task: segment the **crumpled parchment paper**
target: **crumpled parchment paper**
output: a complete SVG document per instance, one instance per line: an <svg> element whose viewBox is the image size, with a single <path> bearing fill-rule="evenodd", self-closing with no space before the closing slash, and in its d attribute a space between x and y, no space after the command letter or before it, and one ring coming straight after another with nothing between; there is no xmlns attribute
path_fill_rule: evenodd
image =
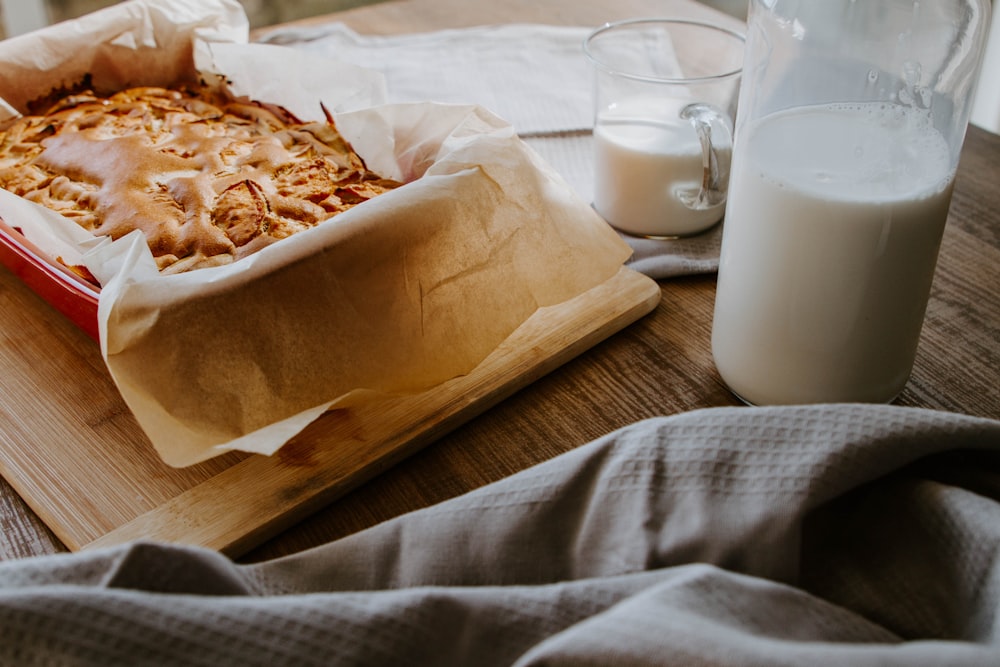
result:
<svg viewBox="0 0 1000 667"><path fill-rule="evenodd" d="M540 307L565 301L613 277L632 251L500 118L476 106L427 103L382 105L384 85L379 76L353 66L326 62L282 47L246 44L246 18L236 0L197 2L133 0L76 21L19 38L20 49L0 44L0 63L15 61L14 68L0 67L0 92L10 113L29 100L90 73L96 86L163 85L205 72L224 73L236 93L284 105L304 119L322 119L321 102L336 115L337 126L376 172L407 184L230 265L161 276L139 231L112 242L83 235L34 205L0 191L0 217L14 216L28 238L41 245L46 237L64 252L75 252L102 282L98 316L102 353L122 395L164 462L174 466L190 465L233 449L270 455L329 408L363 400L372 393L420 392L471 370Z"/></svg>

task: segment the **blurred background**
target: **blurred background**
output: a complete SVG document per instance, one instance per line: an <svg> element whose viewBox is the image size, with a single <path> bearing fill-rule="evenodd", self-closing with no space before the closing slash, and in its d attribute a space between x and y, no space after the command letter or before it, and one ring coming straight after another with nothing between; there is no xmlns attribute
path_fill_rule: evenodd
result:
<svg viewBox="0 0 1000 667"><path fill-rule="evenodd" d="M119 0L0 0L0 38L27 32L51 23L73 18L116 3ZM378 2L383 0L267 0L240 0L246 10L252 29ZM993 0L995 10L992 22L991 38L987 50L979 87L972 114L972 122L990 131L1000 133L1000 2ZM748 0L700 0L706 4L741 18L746 18Z"/></svg>
<svg viewBox="0 0 1000 667"><path fill-rule="evenodd" d="M0 0L0 35L8 36L25 32L50 23L76 17L113 4L120 0ZM332 12L381 1L376 0L265 0L240 0L247 12L252 29ZM708 4L743 18L746 14L747 0L701 0Z"/></svg>
<svg viewBox="0 0 1000 667"><path fill-rule="evenodd" d="M46 24L76 17L116 3L118 0L0 0L4 35L10 35L27 31ZM271 0L240 0L247 12L252 28L261 27L364 5L378 0L282 0L278 2Z"/></svg>

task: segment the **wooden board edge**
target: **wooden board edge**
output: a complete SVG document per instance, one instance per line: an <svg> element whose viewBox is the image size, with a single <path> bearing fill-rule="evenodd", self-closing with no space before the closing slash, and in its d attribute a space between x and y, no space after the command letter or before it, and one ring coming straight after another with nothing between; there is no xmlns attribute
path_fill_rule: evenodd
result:
<svg viewBox="0 0 1000 667"><path fill-rule="evenodd" d="M623 266L615 276L573 300L546 309L546 318L559 318L565 328L585 331L569 345L535 359L520 349L536 351L553 332L550 325L529 327L526 341L515 340L499 349L470 374L453 380L460 388L454 393L461 398L438 405L404 434L389 434L371 446L362 465L340 467L336 456L326 451L324 465L312 468L289 465L279 456L252 456L98 538L80 543L79 550L107 547L142 539L180 543L211 548L235 558L255 547L481 413L652 311L658 304L662 293L656 281ZM593 300L601 302L600 315L588 322L577 322L572 315L577 302ZM234 480L241 478L271 481L255 485L254 508L245 508ZM207 520L205 512L213 507L230 508ZM490 378L498 366L507 371L506 375ZM289 487L301 490L292 498ZM510 355L519 363L511 365Z"/></svg>

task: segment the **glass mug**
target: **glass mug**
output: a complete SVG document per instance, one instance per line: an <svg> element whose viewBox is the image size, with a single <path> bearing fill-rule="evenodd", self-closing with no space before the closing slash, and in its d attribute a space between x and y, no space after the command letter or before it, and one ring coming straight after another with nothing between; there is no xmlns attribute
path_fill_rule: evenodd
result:
<svg viewBox="0 0 1000 667"><path fill-rule="evenodd" d="M989 0L751 0L727 214L723 235L711 344L717 369L729 388L746 403L891 402L910 377L930 290L989 21Z"/></svg>
<svg viewBox="0 0 1000 667"><path fill-rule="evenodd" d="M639 19L607 24L593 32L584 42L584 51L594 68L594 208L615 228L631 235L658 238L676 238L700 233L720 222L725 208L732 144L732 126L739 85L744 42L741 34L707 23L681 19Z"/></svg>

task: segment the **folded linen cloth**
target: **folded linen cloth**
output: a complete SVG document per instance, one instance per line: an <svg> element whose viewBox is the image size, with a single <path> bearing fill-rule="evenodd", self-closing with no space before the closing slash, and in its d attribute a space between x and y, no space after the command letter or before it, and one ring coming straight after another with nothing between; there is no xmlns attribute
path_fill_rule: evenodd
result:
<svg viewBox="0 0 1000 667"><path fill-rule="evenodd" d="M715 408L641 422L504 480L306 552L264 563L238 564L212 551L150 543L0 563L0 664L321 665L960 665L988 667L1000 664L1000 421L894 406L830 405L768 408Z"/></svg>
<svg viewBox="0 0 1000 667"><path fill-rule="evenodd" d="M591 69L583 54L582 43L593 28L523 24L488 26L394 36L362 36L339 22L314 27L277 29L263 36L265 42L289 46L330 59L378 70L385 76L389 103L430 101L482 105L511 123L524 141L538 152L586 202L592 201L593 157L592 153L593 85ZM716 272L721 244L721 225L697 237L675 240L653 240L621 235L634 249L631 267L654 278Z"/></svg>

